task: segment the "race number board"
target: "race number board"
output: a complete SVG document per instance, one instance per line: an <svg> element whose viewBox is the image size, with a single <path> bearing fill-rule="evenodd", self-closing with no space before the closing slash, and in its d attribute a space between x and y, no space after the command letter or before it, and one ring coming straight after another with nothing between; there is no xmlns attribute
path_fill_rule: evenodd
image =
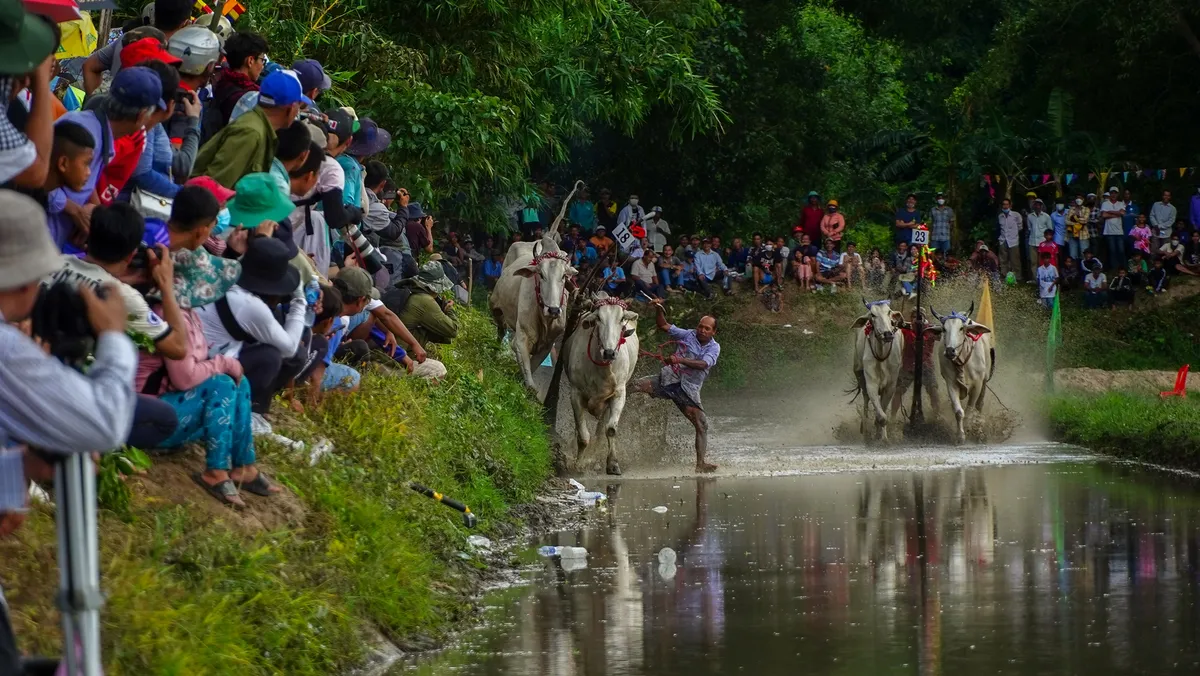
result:
<svg viewBox="0 0 1200 676"><path fill-rule="evenodd" d="M929 244L929 231L921 229L912 229L911 244L914 246L925 246Z"/></svg>
<svg viewBox="0 0 1200 676"><path fill-rule="evenodd" d="M622 251L629 251L637 240L630 231L628 224L619 223L613 227L612 236L620 247Z"/></svg>

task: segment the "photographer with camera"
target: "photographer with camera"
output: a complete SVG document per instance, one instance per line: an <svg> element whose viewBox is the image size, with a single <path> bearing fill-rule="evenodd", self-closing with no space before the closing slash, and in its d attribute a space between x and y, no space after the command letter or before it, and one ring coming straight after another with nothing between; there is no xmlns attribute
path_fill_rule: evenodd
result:
<svg viewBox="0 0 1200 676"><path fill-rule="evenodd" d="M188 353L186 324L174 294L173 265L167 248L160 245L156 251L144 247L141 242L146 222L130 204L116 203L107 207L97 207L92 216L92 228L88 237L86 256L82 259L69 255L61 256L62 267L50 277L53 283L61 282L72 286L98 288L112 283L125 304L129 320L127 331L138 345L152 346L156 354L169 359L180 359ZM139 395L132 433L126 443L142 449L155 448L175 431L178 422L174 410L154 397ZM162 317L153 311L142 293L124 280L151 286L162 294Z"/></svg>
<svg viewBox="0 0 1200 676"><path fill-rule="evenodd" d="M343 267L342 261L352 256L360 260L358 264L373 275L383 268L382 256L360 231L358 225L363 219L363 209L358 206L358 193L346 194L353 189L338 158L353 145L355 127L358 123L345 108L332 110L326 117L325 128L327 135L326 158L318 174L317 191L329 229L342 233L342 241L338 246L340 252L335 258L335 266ZM358 180L358 188L361 189L361 176Z"/></svg>
<svg viewBox="0 0 1200 676"><path fill-rule="evenodd" d="M81 334L92 333L95 337L94 359L86 376L56 360L16 325L32 318L42 280L62 266L61 257L48 232L44 211L31 198L0 189L0 535L8 535L23 521L28 499L28 474L47 479L50 473L45 461L28 451L24 444L52 454L70 454L114 449L126 441L135 409L135 395L132 385L137 356L133 344L125 334L127 309L118 289L109 284L98 294L90 285L79 288L77 297L87 317L69 316ZM20 673L19 657L0 595L0 673ZM69 333L68 327L56 327L60 332Z"/></svg>

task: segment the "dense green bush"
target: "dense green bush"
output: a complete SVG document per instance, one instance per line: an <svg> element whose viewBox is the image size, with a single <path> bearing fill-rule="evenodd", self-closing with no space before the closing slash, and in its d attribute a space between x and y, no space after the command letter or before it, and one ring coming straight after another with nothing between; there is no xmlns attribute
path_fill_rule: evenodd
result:
<svg viewBox="0 0 1200 676"><path fill-rule="evenodd" d="M1119 457L1170 466L1200 469L1200 404L1193 400L1173 398L1165 400L1156 397L1115 392L1096 396L1075 394L1052 396L1047 407L1052 430L1058 439Z"/></svg>

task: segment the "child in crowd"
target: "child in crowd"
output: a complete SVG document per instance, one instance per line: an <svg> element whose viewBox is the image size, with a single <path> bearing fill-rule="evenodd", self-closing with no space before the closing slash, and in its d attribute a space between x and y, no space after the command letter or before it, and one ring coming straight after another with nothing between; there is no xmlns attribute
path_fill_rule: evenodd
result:
<svg viewBox="0 0 1200 676"><path fill-rule="evenodd" d="M1108 303L1108 287L1107 280L1101 266L1098 262L1090 268L1090 272L1084 277L1085 299L1085 307L1089 309L1096 309L1105 307Z"/></svg>
<svg viewBox="0 0 1200 676"><path fill-rule="evenodd" d="M1154 265L1149 274L1149 284L1147 290L1150 294L1166 292L1168 284L1168 272L1165 266L1162 257L1154 260Z"/></svg>
<svg viewBox="0 0 1200 676"><path fill-rule="evenodd" d="M1039 287L1039 302L1048 309L1052 309L1055 297L1058 291L1059 273L1057 269L1052 263L1053 258L1050 252L1040 252L1040 265L1036 271L1036 277ZM1048 230L1045 232L1052 238L1052 231ZM1057 248L1051 239L1050 244Z"/></svg>
<svg viewBox="0 0 1200 676"><path fill-rule="evenodd" d="M1114 309L1118 304L1132 306L1134 301L1134 286L1126 268L1119 268L1109 288L1110 298Z"/></svg>
<svg viewBox="0 0 1200 676"><path fill-rule="evenodd" d="M1136 218L1136 225L1129 231L1129 236L1133 241L1133 252L1141 252L1147 255L1151 255L1151 241L1152 233L1147 224L1147 218L1145 214L1139 214Z"/></svg>
<svg viewBox="0 0 1200 676"><path fill-rule="evenodd" d="M909 252L908 242L898 242L896 251L892 255L891 266L894 278L900 283L902 294L910 298L915 297L914 288L913 258Z"/></svg>
<svg viewBox="0 0 1200 676"><path fill-rule="evenodd" d="M857 282L865 292L866 286L866 278L861 257L857 251L856 244L849 241L846 245L846 252L841 255L840 263L847 274L848 286L853 287Z"/></svg>
<svg viewBox="0 0 1200 676"><path fill-rule="evenodd" d="M1077 287L1080 282L1080 270L1075 258L1067 256L1064 261L1063 268L1061 272L1060 289L1063 291L1068 291Z"/></svg>
<svg viewBox="0 0 1200 676"><path fill-rule="evenodd" d="M1049 255L1052 264L1056 263L1059 259L1060 248L1054 239L1054 231L1051 229L1045 229L1043 232L1043 241L1038 244L1037 249L1039 256L1045 255Z"/></svg>
<svg viewBox="0 0 1200 676"><path fill-rule="evenodd" d="M883 259L879 248L876 247L871 250L866 267L866 282L872 289L877 289L883 286L887 271L887 267Z"/></svg>
<svg viewBox="0 0 1200 676"><path fill-rule="evenodd" d="M48 213L52 239L60 249L72 238L72 229L55 227L66 219L59 218L66 207L65 200L47 200L56 189L63 188L76 192L82 191L91 176L91 167L95 151L95 141L87 129L73 122L65 121L54 126L54 136L49 169L41 194L35 196Z"/></svg>
<svg viewBox="0 0 1200 676"><path fill-rule="evenodd" d="M1150 269L1144 258L1141 250L1135 249L1131 258L1126 265L1127 274L1135 287L1142 287L1146 285Z"/></svg>
<svg viewBox="0 0 1200 676"><path fill-rule="evenodd" d="M626 285L626 275L624 269L618 265L615 257L610 257L608 264L603 272L604 288L607 293L613 297L623 297Z"/></svg>

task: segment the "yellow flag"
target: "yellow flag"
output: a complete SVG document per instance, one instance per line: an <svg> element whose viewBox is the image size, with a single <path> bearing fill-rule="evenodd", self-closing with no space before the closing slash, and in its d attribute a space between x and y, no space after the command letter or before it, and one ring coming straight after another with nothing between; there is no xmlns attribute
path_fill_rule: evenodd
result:
<svg viewBox="0 0 1200 676"><path fill-rule="evenodd" d="M992 330L991 339L993 346L997 343L997 327L995 326L990 289L990 284L985 281L978 311L976 313L976 322L987 326Z"/></svg>
<svg viewBox="0 0 1200 676"><path fill-rule="evenodd" d="M1182 167L1180 168L1179 169L1180 177L1182 178L1186 174L1187 168L1188 167Z"/></svg>
<svg viewBox="0 0 1200 676"><path fill-rule="evenodd" d="M1110 172L1106 171L1099 173L1100 183L1098 193L1102 195L1106 194L1107 189L1105 185Z"/></svg>

